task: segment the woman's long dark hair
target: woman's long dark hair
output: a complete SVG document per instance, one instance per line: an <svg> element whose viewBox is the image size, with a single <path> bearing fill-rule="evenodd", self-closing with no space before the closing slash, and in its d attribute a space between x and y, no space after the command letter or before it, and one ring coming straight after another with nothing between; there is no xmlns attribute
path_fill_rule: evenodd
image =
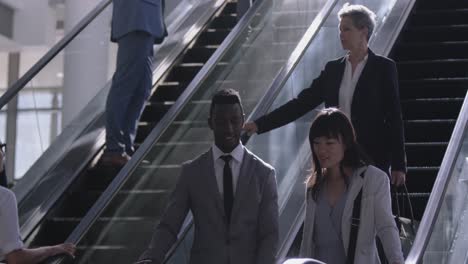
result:
<svg viewBox="0 0 468 264"><path fill-rule="evenodd" d="M369 160L356 141L355 131L349 118L341 111L336 108L326 108L319 113L312 124L309 133L309 141L312 153L313 162L312 173L308 178L306 182L308 191L311 191L313 199L316 200L319 192L324 182L324 177L325 169L321 167L313 147L314 138L322 137L332 138L340 140L345 147L344 157L340 165L340 170L346 184L349 185L349 180L344 171L343 167L348 167L355 169L369 164ZM316 181L312 186L311 181Z"/></svg>

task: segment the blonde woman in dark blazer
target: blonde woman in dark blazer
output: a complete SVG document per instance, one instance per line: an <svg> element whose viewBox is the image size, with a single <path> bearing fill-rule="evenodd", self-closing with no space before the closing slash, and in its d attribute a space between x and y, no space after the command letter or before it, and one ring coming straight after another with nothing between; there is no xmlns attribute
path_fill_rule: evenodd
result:
<svg viewBox="0 0 468 264"><path fill-rule="evenodd" d="M302 257L311 257L329 264L337 264L350 263L347 259L352 252L348 252L349 243L355 243L354 257L351 263L380 263L375 242L377 235L382 242L386 257L391 264L404 263L398 231L392 216L389 183L388 177L382 170L367 164L366 159L359 149L351 122L345 114L336 108L329 108L320 112L310 128L309 139L311 145L313 161L313 172L307 181L306 204L306 215L300 253ZM350 239L351 221L356 198L362 189L361 200L360 221L355 242Z"/></svg>
<svg viewBox="0 0 468 264"><path fill-rule="evenodd" d="M406 181L406 156L404 146L404 133L399 93L397 68L394 61L385 57L375 54L368 46L368 42L373 32L375 25L375 14L365 6L345 4L338 14L340 22L339 27L339 34L342 46L348 53L343 57L328 62L323 70L317 78L313 80L309 87L301 91L298 96L278 108L254 121L245 124L244 129L250 133L264 133L287 124L296 120L323 103L328 107L337 107L349 116L356 131L357 140L372 160L375 166L389 173L392 184L401 185Z"/></svg>

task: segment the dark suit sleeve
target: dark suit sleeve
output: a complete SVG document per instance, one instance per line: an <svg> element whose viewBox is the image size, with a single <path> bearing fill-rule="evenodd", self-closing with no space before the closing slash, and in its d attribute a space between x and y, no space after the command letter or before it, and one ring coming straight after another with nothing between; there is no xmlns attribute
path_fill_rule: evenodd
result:
<svg viewBox="0 0 468 264"><path fill-rule="evenodd" d="M386 99L384 101L386 104L385 117L388 124L389 133L391 145L391 165L393 171L401 171L406 172L406 157L404 145L404 130L402 118L399 90L398 81L398 76L396 66L392 60L387 65L388 80L384 82L384 91Z"/></svg>
<svg viewBox="0 0 468 264"><path fill-rule="evenodd" d="M274 170L271 171L266 180L264 185L257 227L259 227L258 231L257 252L257 259L256 264L267 264L276 263L276 254L278 246L278 200L276 179Z"/></svg>
<svg viewBox="0 0 468 264"><path fill-rule="evenodd" d="M140 256L139 260L150 259L155 263L162 263L167 253L177 239L177 236L188 212L190 207L189 189L188 188L189 184L188 182L190 170L184 165L182 168L181 174L178 182L173 192L170 197L164 214L160 222L157 226L149 246L144 253Z"/></svg>
<svg viewBox="0 0 468 264"><path fill-rule="evenodd" d="M291 100L268 114L261 117L255 121L258 128L258 134L264 133L287 124L294 121L316 107L324 101L324 91L326 88L325 84L329 74L329 62L325 67L325 68L316 79L315 78L310 86L299 93L298 97Z"/></svg>

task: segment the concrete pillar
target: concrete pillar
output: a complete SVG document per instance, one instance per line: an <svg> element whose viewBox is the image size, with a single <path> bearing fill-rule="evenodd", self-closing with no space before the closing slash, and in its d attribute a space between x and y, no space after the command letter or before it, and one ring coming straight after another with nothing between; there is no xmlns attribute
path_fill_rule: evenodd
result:
<svg viewBox="0 0 468 264"><path fill-rule="evenodd" d="M5 166L8 184L12 183L15 176L15 172L16 144L17 134L18 102L18 98L16 95L7 105L7 124L6 139L7 147L5 161L6 161ZM8 57L8 63L9 67L8 72L8 86L12 85L19 77L20 61L20 52L11 52Z"/></svg>
<svg viewBox="0 0 468 264"><path fill-rule="evenodd" d="M64 127L77 115L105 84L110 79L108 71L108 54L110 35L111 7L108 7L82 32L69 44L65 50L64 59L64 77L63 98L62 127ZM97 3L97 0L65 0L65 33L75 26L80 20L94 8Z"/></svg>

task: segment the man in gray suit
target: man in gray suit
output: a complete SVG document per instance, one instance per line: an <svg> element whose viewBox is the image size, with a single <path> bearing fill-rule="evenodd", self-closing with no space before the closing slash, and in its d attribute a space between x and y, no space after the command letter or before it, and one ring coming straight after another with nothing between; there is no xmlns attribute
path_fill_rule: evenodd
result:
<svg viewBox="0 0 468 264"><path fill-rule="evenodd" d="M244 147L240 141L240 134L245 119L239 95L235 90L229 89L217 92L212 99L208 123L214 134L214 143L209 150L192 161L183 164L180 178L170 198L164 215L156 229L149 246L137 263L162 263L167 252L175 242L183 222L190 209L193 216L195 233L190 260L190 264L274 264L278 241L278 210L276 181L274 169Z"/></svg>
<svg viewBox="0 0 468 264"><path fill-rule="evenodd" d="M117 63L106 105L106 148L101 161L104 165L117 166L123 166L134 152L133 145L136 133L137 125L145 103L150 94L152 85L152 69L153 45L162 42L167 33L164 21L164 0L113 0L113 10L111 40L118 43Z"/></svg>

